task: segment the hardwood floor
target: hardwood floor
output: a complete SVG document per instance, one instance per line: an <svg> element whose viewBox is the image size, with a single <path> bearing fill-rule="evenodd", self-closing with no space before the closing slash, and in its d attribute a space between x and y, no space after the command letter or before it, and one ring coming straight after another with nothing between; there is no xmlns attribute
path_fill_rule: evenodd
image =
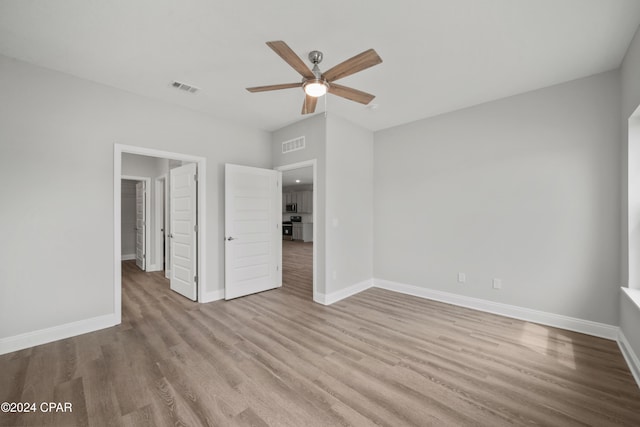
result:
<svg viewBox="0 0 640 427"><path fill-rule="evenodd" d="M298 241L293 241L283 240L283 245L282 249L283 253L283 285L290 294L297 296L308 301L313 301L313 296L312 270L313 262L313 243L305 243Z"/></svg>
<svg viewBox="0 0 640 427"><path fill-rule="evenodd" d="M225 302L197 304L171 292L161 273L140 273L132 262L123 262L123 323L116 327L0 356L0 401L31 402L72 402L73 413L0 414L0 425L70 426L75 425L112 426L227 425L258 426L413 425L462 426L543 425L560 426L583 425L640 425L640 393L615 342L372 288L328 307L311 302L310 278L288 281L280 289ZM291 247L307 258L311 245Z"/></svg>

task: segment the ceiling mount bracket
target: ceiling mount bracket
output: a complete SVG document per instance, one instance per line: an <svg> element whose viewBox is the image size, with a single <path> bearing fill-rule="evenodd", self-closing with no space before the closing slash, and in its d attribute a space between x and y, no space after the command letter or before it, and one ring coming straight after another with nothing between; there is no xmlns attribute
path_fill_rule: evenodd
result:
<svg viewBox="0 0 640 427"><path fill-rule="evenodd" d="M308 57L311 62L315 65L316 65L322 62L323 57L323 53L319 51L315 50L314 50L309 53Z"/></svg>

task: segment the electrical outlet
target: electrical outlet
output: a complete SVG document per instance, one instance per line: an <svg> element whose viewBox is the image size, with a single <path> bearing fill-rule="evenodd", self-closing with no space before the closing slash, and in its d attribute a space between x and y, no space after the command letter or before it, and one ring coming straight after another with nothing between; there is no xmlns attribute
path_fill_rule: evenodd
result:
<svg viewBox="0 0 640 427"><path fill-rule="evenodd" d="M458 282L461 283L465 283L466 281L466 274L461 272L459 272L458 275Z"/></svg>
<svg viewBox="0 0 640 427"><path fill-rule="evenodd" d="M502 283L501 279L495 278L493 280L493 288L496 289L501 289L502 287Z"/></svg>

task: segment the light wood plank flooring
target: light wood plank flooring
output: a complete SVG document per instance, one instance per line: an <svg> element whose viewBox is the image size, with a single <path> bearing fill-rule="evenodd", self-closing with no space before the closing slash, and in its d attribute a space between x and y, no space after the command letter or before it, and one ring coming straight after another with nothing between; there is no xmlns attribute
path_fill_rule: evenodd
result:
<svg viewBox="0 0 640 427"><path fill-rule="evenodd" d="M308 301L312 301L313 297L312 275L313 257L313 243L305 243L298 241L293 241L283 240L283 264L282 268L283 274L283 285L289 294L299 297Z"/></svg>
<svg viewBox="0 0 640 427"><path fill-rule="evenodd" d="M311 303L310 278L286 282L282 288L231 301L197 305L169 291L167 281L158 273L140 273L132 262L123 262L123 323L116 327L0 356L0 401L72 401L73 413L0 414L0 425L187 426L324 426L347 425L417 426L588 425L640 425L640 394L615 342L376 289L369 290L328 307ZM312 245L291 247L305 257Z"/></svg>

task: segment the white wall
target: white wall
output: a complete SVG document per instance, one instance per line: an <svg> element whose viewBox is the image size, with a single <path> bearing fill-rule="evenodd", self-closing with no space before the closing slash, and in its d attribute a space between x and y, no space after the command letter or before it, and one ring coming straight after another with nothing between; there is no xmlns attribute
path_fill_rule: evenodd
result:
<svg viewBox="0 0 640 427"><path fill-rule="evenodd" d="M620 237L620 118L619 72L613 71L375 133L374 204L374 273L377 278L613 325L618 324ZM492 290L492 278L502 278L502 290ZM466 272L467 284L457 284L457 272Z"/></svg>
<svg viewBox="0 0 640 427"><path fill-rule="evenodd" d="M317 257L315 261L317 265L316 289L320 293L325 293L325 233L326 155L326 125L324 115L318 114L272 132L272 146L271 150L273 165L275 167L293 164L308 160L317 159L316 172L317 180L314 184L317 204L313 206L316 217L315 227L317 240L313 241L316 247ZM282 154L282 143L301 136L305 137L305 149Z"/></svg>
<svg viewBox="0 0 640 427"><path fill-rule="evenodd" d="M225 162L264 167L271 166L270 135L266 132L238 127L192 111L130 94L126 92L0 56L0 169L2 202L0 231L6 244L0 246L0 339L108 314L114 313L113 238L113 163L114 143L118 143L207 157L207 267L208 275L207 292L221 290L224 282L223 221L223 171Z"/></svg>
<svg viewBox="0 0 640 427"><path fill-rule="evenodd" d="M326 219L326 294L331 294L362 282L373 278L373 133L335 115L329 114L327 120Z"/></svg>

